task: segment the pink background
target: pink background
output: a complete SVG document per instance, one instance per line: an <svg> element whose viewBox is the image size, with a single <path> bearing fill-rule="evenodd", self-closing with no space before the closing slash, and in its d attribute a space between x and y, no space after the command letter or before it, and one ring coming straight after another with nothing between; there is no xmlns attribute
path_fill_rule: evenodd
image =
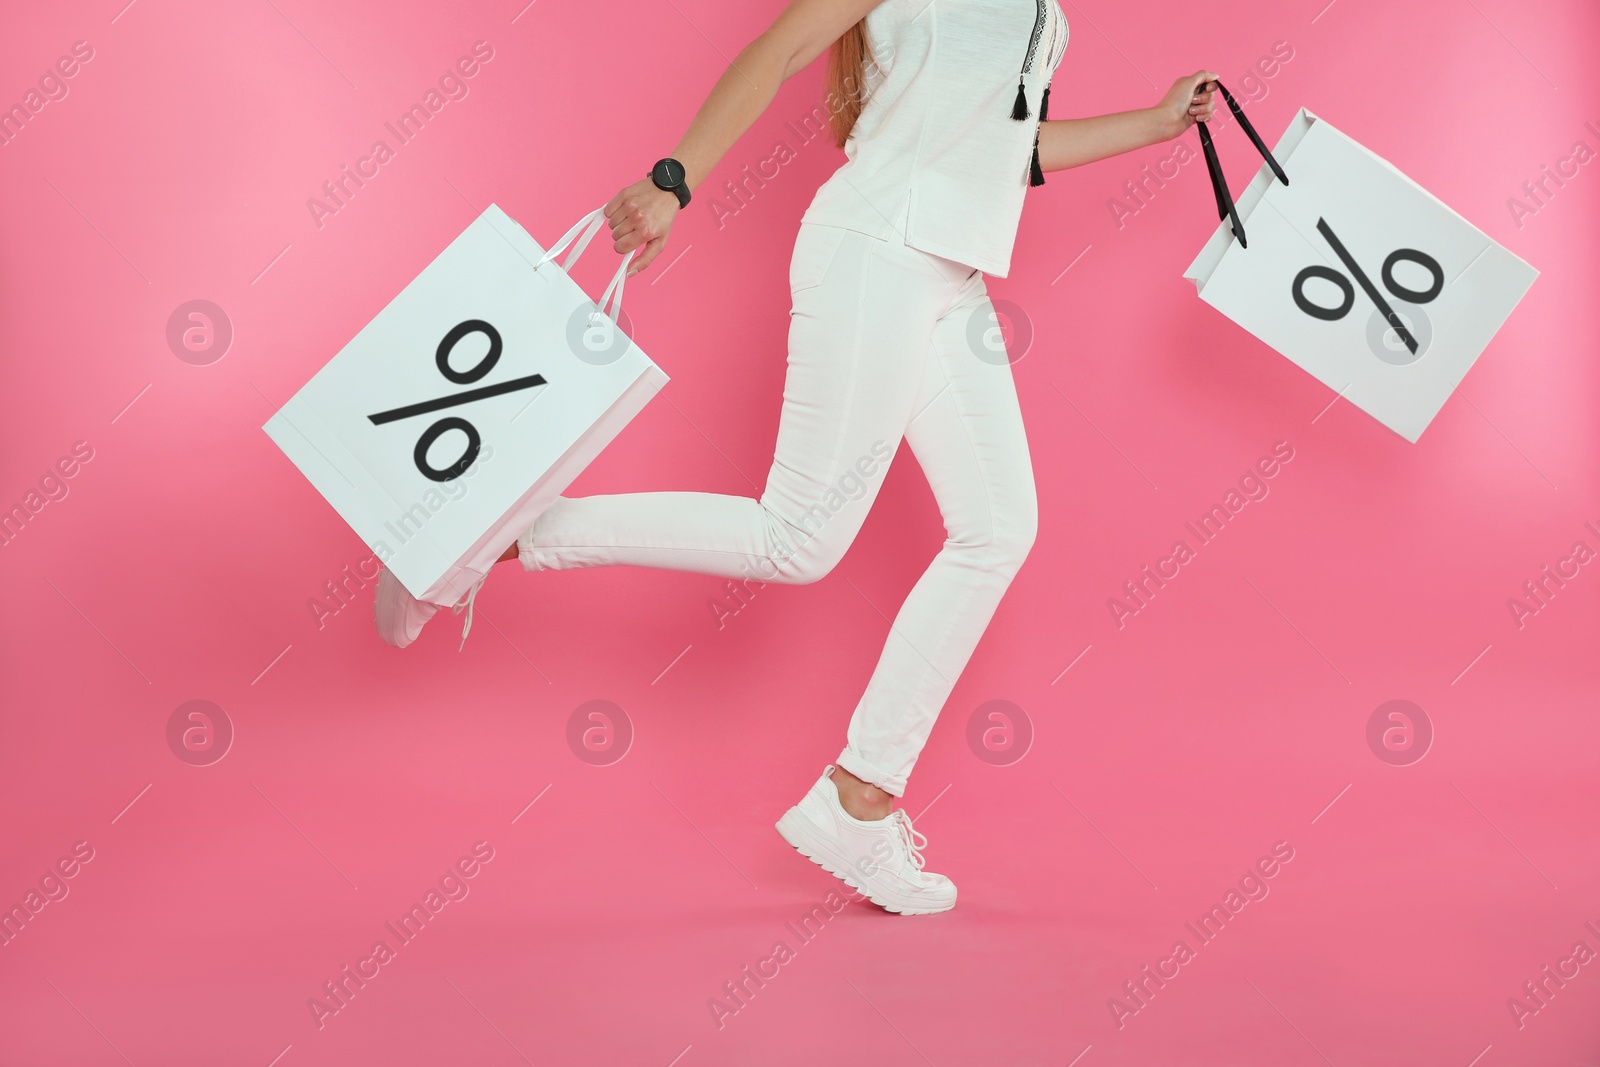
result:
<svg viewBox="0 0 1600 1067"><path fill-rule="evenodd" d="M3 586L0 904L16 904L80 840L95 856L0 954L0 1062L7 1064L809 1064L844 1057L884 1064L1559 1064L1600 1057L1600 963L1589 963L1520 1028L1506 1002L1581 942L1600 951L1596 707L1600 564L1590 563L1520 629L1506 602L1580 540L1600 550L1595 302L1600 164L1590 163L1519 226L1506 202L1581 141L1600 150L1599 13L1583 0L1064 5L1074 36L1051 97L1056 118L1150 105L1176 76L1209 65L1241 94L1270 142L1304 104L1363 141L1543 273L1421 440L1410 446L1200 302L1180 275L1215 222L1199 156L1119 229L1107 202L1172 144L1054 176L1029 196L1011 277L990 287L1031 319L1035 340L1015 368L1041 490L1041 536L936 728L905 801L963 898L950 915L905 920L853 903L803 946L788 929L835 884L787 848L770 826L835 752L895 609L943 538L932 496L904 453L851 554L820 584L765 588L719 631L712 577L622 569L494 576L463 654L445 620L402 655L374 638L367 588L319 629L307 602L367 552L258 427L490 201L547 242L670 149L724 63L778 12L775 1L351 3L98 0L13 10L0 41L0 102L18 101L80 39L95 55L0 153L1 506L11 508L80 440L94 456L0 553ZM772 453L784 365L787 261L801 211L842 154L789 130L821 96L820 64L792 80L679 219L668 252L627 290L637 339L674 379L572 492L690 489L755 495ZM319 1030L306 1004L478 840L495 849L469 888ZM1105 603L1281 440L1295 457L1150 605L1119 630ZM422 133L319 230L304 203L481 39L495 54ZM1107 1002L1171 945L1278 841L1295 850L1269 887L1119 1029ZM591 767L567 747L567 717L592 698L620 704L636 734L621 762ZM237 735L221 762L191 767L167 747L167 719L192 698L222 706ZM236 332L224 359L195 367L167 348L168 315L193 298L220 304ZM1437 735L1422 761L1393 767L1367 747L1367 719L1391 698L1420 705ZM992 767L965 740L972 709L997 698L1020 705L1036 735L1021 761ZM719 1030L706 1003L781 938L796 955ZM719 227L711 187L768 159L781 137L798 156ZM1217 136L1235 191L1254 167L1232 124ZM1249 88L1244 75L1281 40L1294 56ZM592 254L578 278L597 292L611 253Z"/></svg>

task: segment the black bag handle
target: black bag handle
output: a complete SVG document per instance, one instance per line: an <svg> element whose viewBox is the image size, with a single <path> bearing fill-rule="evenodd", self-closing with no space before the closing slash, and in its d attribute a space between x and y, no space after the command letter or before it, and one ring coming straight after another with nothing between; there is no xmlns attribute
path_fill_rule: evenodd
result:
<svg viewBox="0 0 1600 1067"><path fill-rule="evenodd" d="M1244 227L1238 216L1234 202L1228 189L1214 145L1206 123L1201 122L1196 124L1218 208L1219 219L1229 222L1231 229L1243 248L1248 248ZM1211 82L1221 94L1230 110L1278 180L1287 186L1289 182L1287 175L1262 140L1233 96L1218 79Z"/></svg>

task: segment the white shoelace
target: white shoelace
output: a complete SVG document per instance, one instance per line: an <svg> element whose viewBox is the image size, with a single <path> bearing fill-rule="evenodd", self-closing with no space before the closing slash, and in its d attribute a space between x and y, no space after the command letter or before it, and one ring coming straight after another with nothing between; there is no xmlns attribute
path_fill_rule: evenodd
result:
<svg viewBox="0 0 1600 1067"><path fill-rule="evenodd" d="M925 861L920 850L928 845L926 837L914 829L910 816L902 809L896 808L890 817L895 820L899 833L899 838L914 867L919 871L923 869Z"/></svg>
<svg viewBox="0 0 1600 1067"><path fill-rule="evenodd" d="M475 598L486 580L486 577L475 583L464 598L452 608L452 615L458 615L465 609L466 615L461 635L461 642L458 648L458 652L462 650L473 623Z"/></svg>

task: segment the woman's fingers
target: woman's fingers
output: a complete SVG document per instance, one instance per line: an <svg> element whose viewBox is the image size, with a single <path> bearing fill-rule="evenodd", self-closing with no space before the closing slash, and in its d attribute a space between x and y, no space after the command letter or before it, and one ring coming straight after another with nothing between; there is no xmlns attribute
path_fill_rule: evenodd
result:
<svg viewBox="0 0 1600 1067"><path fill-rule="evenodd" d="M625 188L605 207L605 214L611 233L614 250L620 254L638 253L628 270L629 276L643 270L659 254L671 226L671 216L666 215L659 198L663 195L651 185L648 189L642 189L647 181ZM676 211L676 203L668 194L667 199Z"/></svg>
<svg viewBox="0 0 1600 1067"><path fill-rule="evenodd" d="M616 215L610 219L615 250L619 252L627 252L642 245L652 236L646 219L642 211L625 203Z"/></svg>
<svg viewBox="0 0 1600 1067"><path fill-rule="evenodd" d="M665 243L665 237L651 239L638 254L629 268L627 276L631 277L645 270L659 254Z"/></svg>
<svg viewBox="0 0 1600 1067"><path fill-rule="evenodd" d="M1191 100L1187 110L1189 119L1193 122L1208 122L1212 116L1212 103L1215 87L1215 73L1202 70L1193 76L1195 80Z"/></svg>
<svg viewBox="0 0 1600 1067"><path fill-rule="evenodd" d="M627 248L623 248L623 242L636 234L637 228L631 219L625 217L611 223L611 233L615 248L619 253L635 247L642 242L636 239Z"/></svg>

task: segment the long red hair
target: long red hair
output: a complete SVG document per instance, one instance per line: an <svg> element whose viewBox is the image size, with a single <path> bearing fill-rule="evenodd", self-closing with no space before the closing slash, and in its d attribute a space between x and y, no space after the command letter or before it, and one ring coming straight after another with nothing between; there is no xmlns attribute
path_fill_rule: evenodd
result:
<svg viewBox="0 0 1600 1067"><path fill-rule="evenodd" d="M830 128L838 147L844 146L865 104L865 71L871 55L863 21L859 21L843 34L831 47L826 80Z"/></svg>

